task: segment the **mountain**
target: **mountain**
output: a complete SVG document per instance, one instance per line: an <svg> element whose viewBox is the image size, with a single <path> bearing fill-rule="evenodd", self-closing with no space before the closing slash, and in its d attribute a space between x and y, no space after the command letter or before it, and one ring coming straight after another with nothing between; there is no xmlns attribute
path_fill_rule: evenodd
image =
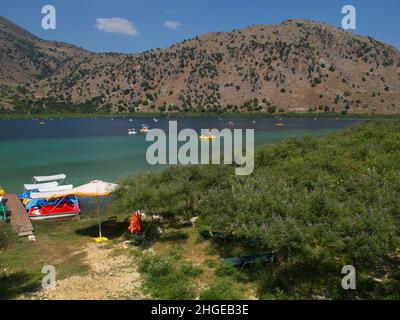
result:
<svg viewBox="0 0 400 320"><path fill-rule="evenodd" d="M44 110L74 111L75 107L85 111L117 111L121 112L162 111L214 111L219 110L235 112L253 111L276 112L306 112L313 110L320 112L384 113L389 114L400 113L400 53L398 49L368 37L361 36L318 22L307 20L288 20L276 25L255 25L244 29L206 34L180 43L165 49L156 49L137 54L94 53L66 43L42 40L4 18L0 18L0 105L7 113L10 109L26 112L40 112Z"/></svg>

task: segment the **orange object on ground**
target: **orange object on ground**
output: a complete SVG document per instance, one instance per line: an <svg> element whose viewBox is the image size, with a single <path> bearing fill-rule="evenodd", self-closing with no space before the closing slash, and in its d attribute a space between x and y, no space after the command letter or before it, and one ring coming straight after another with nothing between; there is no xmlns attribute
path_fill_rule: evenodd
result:
<svg viewBox="0 0 400 320"><path fill-rule="evenodd" d="M130 220L130 224L128 228L128 229L132 235L140 231L142 227L141 222L141 215L139 211L135 211L131 216Z"/></svg>

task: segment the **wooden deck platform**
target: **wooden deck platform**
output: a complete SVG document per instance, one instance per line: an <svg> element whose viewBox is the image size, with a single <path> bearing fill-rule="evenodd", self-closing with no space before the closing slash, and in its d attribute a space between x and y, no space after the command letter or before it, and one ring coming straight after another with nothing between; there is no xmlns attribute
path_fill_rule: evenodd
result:
<svg viewBox="0 0 400 320"><path fill-rule="evenodd" d="M11 226L18 235L19 236L28 236L33 234L33 226L25 209L20 200L16 194L8 194L3 197L3 202L7 207L8 214L10 215L10 220Z"/></svg>

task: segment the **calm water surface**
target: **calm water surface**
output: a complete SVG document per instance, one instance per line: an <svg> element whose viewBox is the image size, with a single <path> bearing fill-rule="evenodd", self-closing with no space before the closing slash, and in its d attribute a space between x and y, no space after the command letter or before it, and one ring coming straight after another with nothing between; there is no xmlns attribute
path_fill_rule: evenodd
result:
<svg viewBox="0 0 400 320"><path fill-rule="evenodd" d="M193 118L171 119L161 118L156 123L152 119L138 118L131 121L127 119L81 119L45 120L45 125L40 125L39 121L29 120L0 120L0 184L9 192L21 192L23 183L29 183L33 175L49 175L57 173L66 173L68 182L77 185L96 179L102 179L108 181L115 181L124 176L142 171L157 170L162 166L154 167L147 164L145 157L146 149L153 142L145 142L145 135L128 136L127 128L134 128L138 131L144 123L151 128L168 129L168 120L178 120L178 129L191 128L199 131L203 128L228 128L228 121L233 121L236 129L254 128L256 145L269 141L277 141L290 137L296 137L308 135L320 135L356 124L361 120L347 119L320 119L290 118L281 121L269 118L257 118L256 123L252 123L252 118L234 118L234 119L211 117L209 118ZM285 123L285 127L278 127L274 124Z"/></svg>

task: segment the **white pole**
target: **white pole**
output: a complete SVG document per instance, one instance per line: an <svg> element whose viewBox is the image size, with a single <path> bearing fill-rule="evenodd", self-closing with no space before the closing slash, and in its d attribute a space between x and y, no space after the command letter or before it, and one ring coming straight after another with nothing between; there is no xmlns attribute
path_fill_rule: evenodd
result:
<svg viewBox="0 0 400 320"><path fill-rule="evenodd" d="M98 219L99 227L99 236L101 239L102 235L101 226L100 211L100 208L99 203L98 196L96 196L97 204Z"/></svg>

